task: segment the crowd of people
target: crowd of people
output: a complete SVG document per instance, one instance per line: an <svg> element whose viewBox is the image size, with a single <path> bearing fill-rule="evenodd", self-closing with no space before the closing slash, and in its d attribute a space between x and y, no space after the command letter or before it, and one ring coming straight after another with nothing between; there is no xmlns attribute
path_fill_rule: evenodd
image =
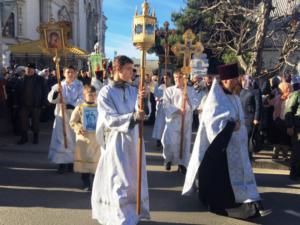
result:
<svg viewBox="0 0 300 225"><path fill-rule="evenodd" d="M39 144L39 121L54 121L49 151L49 160L57 165L57 172L61 174L70 171L80 172L84 191L92 191L92 203L93 217L103 224L135 224L142 218L149 218L149 202L145 155L142 156L141 205L141 215L135 213L137 182L137 166L138 126L140 120L153 127L152 137L156 140L158 149L162 148L165 169L169 171L174 166L178 166L178 171L186 176L182 194L188 194L197 189L201 201L214 213L242 219L267 215L270 211L264 210L251 167L254 152L260 151L265 145L273 146L273 159L277 159L281 156L291 164L290 178L296 181L300 176L300 91L300 76L286 73L280 76L256 79L248 75L240 75L237 64L224 65L219 67L210 65L207 69L207 73L190 78L185 89L185 79L181 71L177 70L172 74L164 74L162 78L157 75L145 75L145 89L139 89L139 76L133 66L133 61L125 56L117 56L114 60L111 74L106 71L97 71L94 77L84 70L77 71L73 66L66 67L62 72L62 82L57 82L56 71L47 69L38 71L35 64L31 63L26 66L17 66L12 70L3 70L0 79L0 116L10 116L14 135L20 135L19 146L29 142L28 131L33 131L32 144ZM192 128L197 128L197 135L192 149ZM138 109L138 98L144 98L144 110Z"/></svg>

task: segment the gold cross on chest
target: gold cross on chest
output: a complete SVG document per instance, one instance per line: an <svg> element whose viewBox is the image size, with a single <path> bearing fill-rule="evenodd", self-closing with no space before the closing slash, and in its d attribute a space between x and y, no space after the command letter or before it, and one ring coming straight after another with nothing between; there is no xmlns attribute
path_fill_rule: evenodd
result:
<svg viewBox="0 0 300 225"><path fill-rule="evenodd" d="M194 45L193 42L194 38L195 40L195 35L190 28L184 33L183 37L184 41L184 45L179 42L172 46L172 50L175 55L178 56L181 54L184 54L184 58L182 71L185 75L190 74L191 70L190 65L192 54L199 56L203 53L204 49L204 48L201 42L196 42Z"/></svg>

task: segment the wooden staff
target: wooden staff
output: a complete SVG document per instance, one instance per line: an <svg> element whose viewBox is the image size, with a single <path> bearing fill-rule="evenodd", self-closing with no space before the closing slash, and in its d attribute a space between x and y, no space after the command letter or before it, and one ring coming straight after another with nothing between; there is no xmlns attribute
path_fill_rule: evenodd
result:
<svg viewBox="0 0 300 225"><path fill-rule="evenodd" d="M181 127L180 144L180 159L184 158L183 157L184 142L184 138L185 120L186 109L187 93L187 79L185 74L183 77L184 81L183 88L182 105L181 110L182 108L181 117Z"/></svg>
<svg viewBox="0 0 300 225"><path fill-rule="evenodd" d="M143 120L142 120L140 121L139 122L139 127L138 146L138 156L137 163L138 161L137 182L137 198L136 211L138 215L140 215L141 209L141 185L142 163L143 143ZM146 51L144 50L142 51L141 66L141 71L139 87L139 92L140 92L144 89L145 69L145 65ZM143 96L139 96L139 100L138 98L139 104L139 111L142 112L144 111L144 101Z"/></svg>
<svg viewBox="0 0 300 225"><path fill-rule="evenodd" d="M61 78L60 73L60 68L59 64L60 60L58 56L57 49L55 49L55 57L53 59L55 63L56 71L57 80L58 84L59 103L61 108L62 116L63 135L64 141L64 146L67 150L68 146L67 141L67 137L65 120L65 107L62 92Z"/></svg>

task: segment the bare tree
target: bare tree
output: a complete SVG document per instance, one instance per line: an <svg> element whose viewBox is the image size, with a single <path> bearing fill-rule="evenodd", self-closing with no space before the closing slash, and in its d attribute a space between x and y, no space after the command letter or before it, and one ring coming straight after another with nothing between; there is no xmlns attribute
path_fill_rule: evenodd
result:
<svg viewBox="0 0 300 225"><path fill-rule="evenodd" d="M213 15L214 21L208 40L205 41L206 47L213 49L215 54L222 55L225 51L229 51L233 53L242 69L247 73L256 76L261 75L262 71L263 52L266 42L270 46L277 48L280 53L279 60L275 67L267 72L272 75L289 65L294 67L296 64L289 61L289 56L300 47L299 34L300 23L299 16L299 6L296 5L296 1L290 0L284 0L282 5L278 4L276 6L272 0L249 1L235 0L220 0L218 1L211 1L212 3L200 7L203 13L209 12ZM278 36L280 36L280 45L278 42Z"/></svg>

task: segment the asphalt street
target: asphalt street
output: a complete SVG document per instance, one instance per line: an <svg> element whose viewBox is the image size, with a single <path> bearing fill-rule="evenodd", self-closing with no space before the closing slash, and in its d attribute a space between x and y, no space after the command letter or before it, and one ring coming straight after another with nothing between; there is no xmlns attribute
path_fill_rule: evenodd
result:
<svg viewBox="0 0 300 225"><path fill-rule="evenodd" d="M61 175L56 173L56 166L48 162L47 155L51 132L51 124L42 124L40 144L36 145L29 143L22 146L16 145L18 138L2 132L0 138L0 225L94 225L99 224L91 218L90 199L90 193L81 190L81 182L79 174L69 173ZM164 171L161 149L155 147L155 143L151 138L151 127L146 126L145 141L147 152L147 162L151 217L151 221L141 221L139 225L190 225L195 224L202 225L242 225L259 224L282 225L300 225L300 182L293 182L288 179L288 170L255 169L257 183L266 207L272 209L273 213L266 217L249 221L237 220L212 214L208 212L198 201L197 194L187 197L180 196L184 180L184 176L178 173L174 166L170 172Z"/></svg>

